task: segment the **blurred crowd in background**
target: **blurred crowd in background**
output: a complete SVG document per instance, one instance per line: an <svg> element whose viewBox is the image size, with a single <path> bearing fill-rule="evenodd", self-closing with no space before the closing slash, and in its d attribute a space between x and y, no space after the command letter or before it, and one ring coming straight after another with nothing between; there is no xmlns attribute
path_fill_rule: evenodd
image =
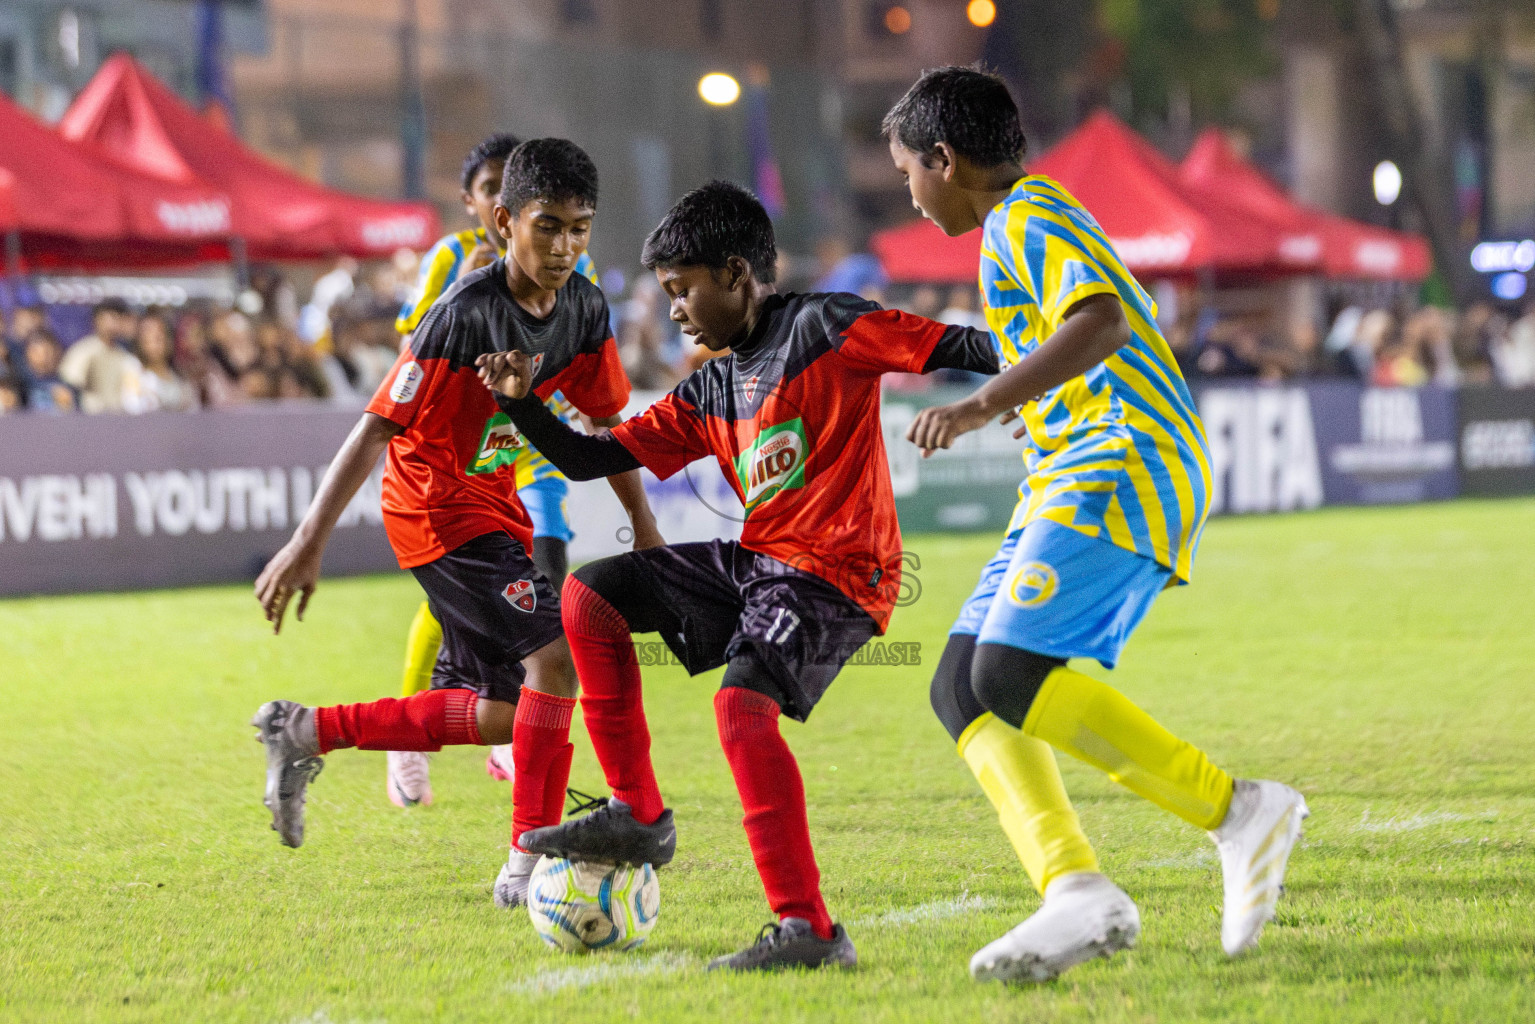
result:
<svg viewBox="0 0 1535 1024"><path fill-rule="evenodd" d="M387 375L405 340L395 331L395 317L415 286L416 258L402 251L394 260L360 264L345 257L315 279L304 298L276 267L254 267L250 287L227 305L196 299L179 308L134 308L120 298L104 298L93 307L88 334L68 339L42 304L20 304L0 323L6 347L0 365L0 413L138 413L230 407L259 402L307 400L360 408ZM1162 327L1187 378L1276 383L1323 376L1378 386L1535 386L1535 301L1519 309L1480 301L1462 309L1419 304L1410 290L1366 301L1335 295L1318 322L1293 323L1269 309L1230 312L1201 301L1193 285L1156 287L1166 315ZM650 274L609 271L602 277L622 361L637 390L668 390L708 358L669 321L666 297ZM785 259L779 269L781 288L852 291L888 306L954 324L985 327L975 286L891 286L872 257L833 240L812 256ZM890 387L917 392L947 383L973 383L966 374L934 378L891 374Z"/></svg>

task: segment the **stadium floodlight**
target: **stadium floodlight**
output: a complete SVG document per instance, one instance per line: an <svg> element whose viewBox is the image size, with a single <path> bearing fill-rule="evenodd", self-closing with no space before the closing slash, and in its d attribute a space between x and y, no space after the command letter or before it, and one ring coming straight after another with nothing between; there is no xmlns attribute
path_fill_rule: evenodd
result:
<svg viewBox="0 0 1535 1024"><path fill-rule="evenodd" d="M715 72L704 75L698 82L698 93L705 102L715 106L727 106L733 103L739 98L741 91L740 83L729 74Z"/></svg>
<svg viewBox="0 0 1535 1024"><path fill-rule="evenodd" d="M885 12L883 21L886 29L893 35L903 35L912 28L912 14L905 6L896 5L888 8Z"/></svg>
<svg viewBox="0 0 1535 1024"><path fill-rule="evenodd" d="M997 11L995 3L991 0L970 0L966 8L966 17L972 25L982 28L990 26L995 19Z"/></svg>
<svg viewBox="0 0 1535 1024"><path fill-rule="evenodd" d="M1377 164L1373 173L1373 184L1375 197L1378 203L1384 206L1389 206L1395 203L1400 195L1403 182L1401 171L1394 162L1387 160Z"/></svg>

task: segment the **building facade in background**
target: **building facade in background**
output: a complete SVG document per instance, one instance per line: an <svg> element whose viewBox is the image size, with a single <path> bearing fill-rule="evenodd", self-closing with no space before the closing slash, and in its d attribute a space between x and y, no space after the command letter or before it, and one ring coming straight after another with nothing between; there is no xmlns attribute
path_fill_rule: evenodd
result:
<svg viewBox="0 0 1535 1024"><path fill-rule="evenodd" d="M984 59L1009 75L1019 92L1032 152L1040 152L1099 104L1110 104L1175 160L1212 116L1242 131L1253 157L1304 200L1347 215L1417 230L1425 226L1405 198L1387 210L1372 196L1371 170L1392 151L1389 102L1371 71L1357 5L1321 0L1265 0L1250 31L1271 59L1236 86L1216 116L1195 65L1160 65L1158 78L1136 77L1148 19L1178 9L1191 19L1205 8L1191 0L1108 0L1067 6L1036 0L497 0L8 0L0 9L0 88L47 120L55 120L108 53L125 48L190 100L201 100L209 51L203 21L213 8L220 14L221 59L236 126L246 141L290 167L334 187L377 196L422 195L458 222L458 161L474 142L493 130L571 137L591 151L603 174L605 202L593 253L604 266L634 267L645 234L681 192L713 176L732 177L782 201L778 225L785 249L804 254L829 235L860 246L869 231L913 216L878 134L879 118L924 68ZM1526 0L1381 0L1399 26L1402 78L1412 92L1428 147L1442 159L1437 199L1464 249L1485 238L1526 238L1535 233L1535 10ZM697 94L698 78L716 70L735 76L745 93L730 106L712 107ZM1115 28L1133 7L1140 28Z"/></svg>
<svg viewBox="0 0 1535 1024"><path fill-rule="evenodd" d="M362 0L270 0L270 49L234 60L233 78L246 140L315 177L355 191L397 194L411 161L407 114L416 89L425 112L422 191L456 220L459 159L474 142L492 130L571 137L590 151L602 172L605 202L593 253L602 265L634 266L645 234L681 193L713 176L729 177L771 194L776 173L784 199L778 226L784 249L805 253L829 233L859 244L869 228L909 217L909 202L878 137L878 119L925 66L977 59L984 36L954 0L913 0L909 3L709 0L417 0L382 6ZM746 91L732 106L712 107L697 94L698 79L715 70L737 77Z"/></svg>
<svg viewBox="0 0 1535 1024"><path fill-rule="evenodd" d="M0 90L50 123L60 117L74 96L94 74L105 57L118 50L130 51L158 76L188 97L196 96L199 58L203 38L199 20L209 12L206 0L88 0L77 4L54 0L6 0L0 7ZM260 0L222 0L219 8L224 54L259 53L268 48L265 14Z"/></svg>

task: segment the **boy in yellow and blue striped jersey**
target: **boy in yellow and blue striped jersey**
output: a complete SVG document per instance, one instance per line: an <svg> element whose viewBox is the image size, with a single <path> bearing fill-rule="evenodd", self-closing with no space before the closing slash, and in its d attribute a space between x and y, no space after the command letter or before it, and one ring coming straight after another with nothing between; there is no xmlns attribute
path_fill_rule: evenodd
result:
<svg viewBox="0 0 1535 1024"><path fill-rule="evenodd" d="M1156 324L1154 303L1125 267L1098 223L1057 181L1022 170L1025 142L1015 106L1002 80L976 69L952 67L927 72L885 118L883 131L918 209L951 236L982 228L980 289L1003 372L964 400L921 410L906 435L928 455L999 416L1021 422L1026 474L1007 534L953 627L932 684L932 704L999 814L1000 822L1044 900L1036 914L973 956L970 970L976 979L1049 980L1068 967L1134 945L1140 918L1133 900L1103 875L1062 786L1052 746L1099 768L1129 789L1212 834L1221 855L1226 888L1221 942L1231 956L1252 947L1274 909L1288 856L1308 810L1299 792L1277 782L1236 780L1105 683L1067 667L1070 658L1093 658L1110 668L1162 589L1188 582L1208 507L1211 479L1207 443L1190 393Z"/></svg>
<svg viewBox="0 0 1535 1024"><path fill-rule="evenodd" d="M423 256L412 298L401 309L394 326L407 339L428 310L465 273L489 263L504 251L506 242L496 230L493 212L500 193L505 162L520 140L511 134L499 133L485 138L464 159L461 176L463 209L477 225L443 237ZM567 480L539 453L527 444L516 451L514 470L518 494L532 519L534 538L532 561L559 592L568 567L567 546L573 537L566 510ZM419 606L408 633L401 692L405 698L428 688L441 643L442 630L426 601ZM385 788L391 802L402 807L433 802L426 755L415 752L390 752ZM510 744L491 747L486 769L497 780L509 780L513 773ZM574 411L563 395L556 391L546 402L555 413L568 421ZM597 284L596 270L588 253L582 252L574 270Z"/></svg>

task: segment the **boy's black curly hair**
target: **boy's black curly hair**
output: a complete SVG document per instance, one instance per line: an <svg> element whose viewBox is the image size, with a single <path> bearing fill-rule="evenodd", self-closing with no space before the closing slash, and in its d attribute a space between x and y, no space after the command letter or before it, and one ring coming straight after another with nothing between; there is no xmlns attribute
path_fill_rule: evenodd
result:
<svg viewBox="0 0 1535 1024"><path fill-rule="evenodd" d="M728 181L714 180L685 194L645 240L640 261L648 271L658 267L703 266L713 269L724 268L729 257L737 255L749 264L756 280L770 284L776 280L777 250L772 222L761 202L749 190Z"/></svg>
<svg viewBox="0 0 1535 1024"><path fill-rule="evenodd" d="M469 192L475 177L483 166L490 161L504 161L521 142L520 138L508 133L496 133L484 139L469 152L462 164L461 175L462 191Z"/></svg>
<svg viewBox="0 0 1535 1024"><path fill-rule="evenodd" d="M597 206L599 185L597 168L585 151L571 141L557 138L530 139L516 147L507 158L498 201L515 215L530 201L540 199L557 202L572 199L585 203L595 210Z"/></svg>
<svg viewBox="0 0 1535 1024"><path fill-rule="evenodd" d="M980 167L992 167L1022 161L1026 151L1026 142L1016 106L1002 78L975 67L948 66L926 71L882 119L882 135L923 156L932 152L940 141L949 144L954 151Z"/></svg>

